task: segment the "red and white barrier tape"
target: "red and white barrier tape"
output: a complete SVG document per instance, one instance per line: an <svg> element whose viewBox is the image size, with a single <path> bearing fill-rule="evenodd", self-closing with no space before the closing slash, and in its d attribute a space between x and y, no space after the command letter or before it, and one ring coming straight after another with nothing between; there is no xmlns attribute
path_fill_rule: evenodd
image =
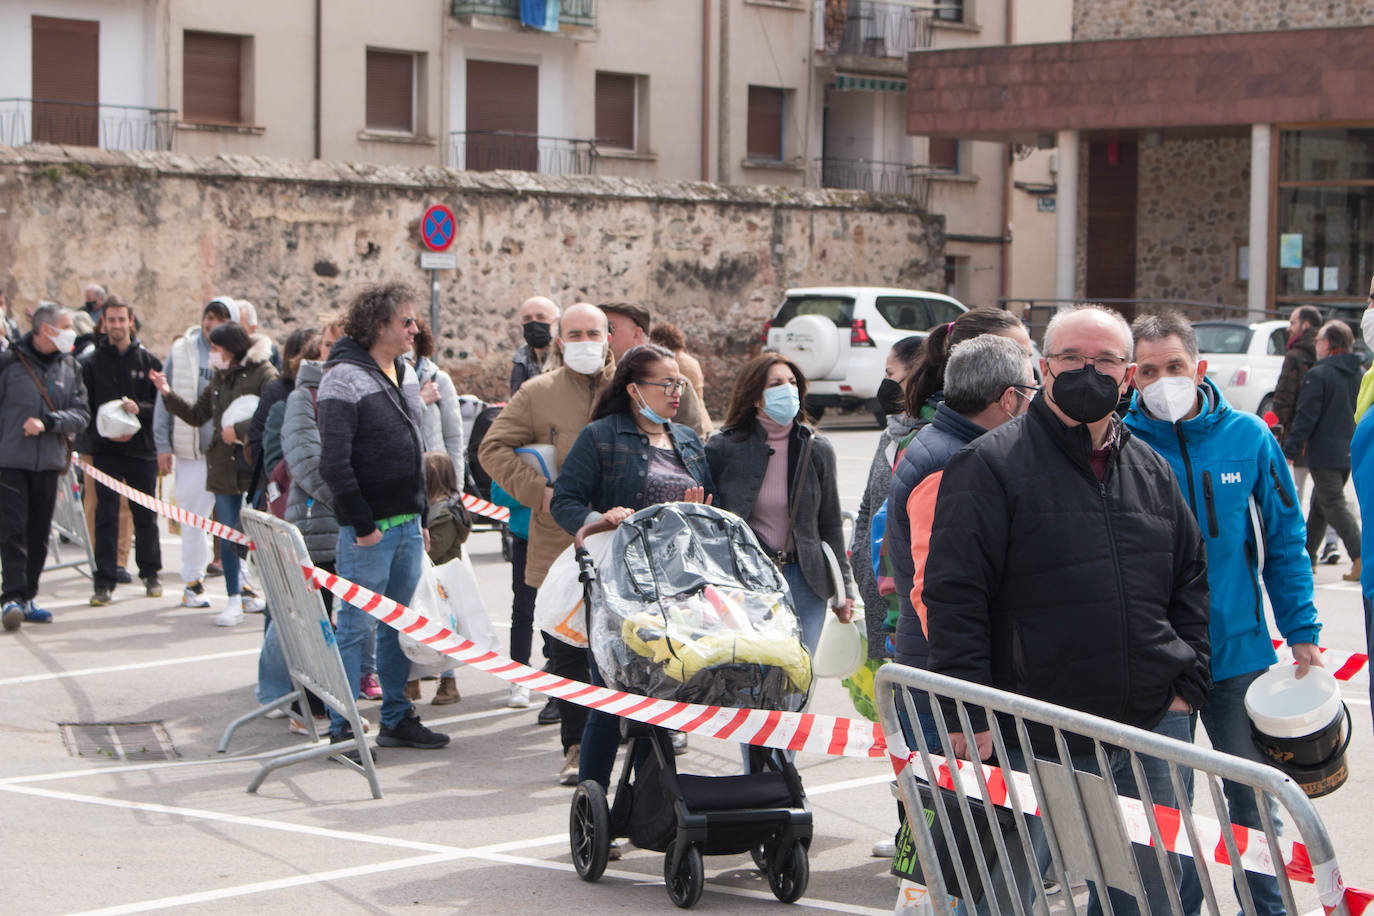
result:
<svg viewBox="0 0 1374 916"><path fill-rule="evenodd" d="M755 745L834 756L888 757L896 773L920 761L915 751L905 758L889 751L880 727L868 721L816 714L710 706L649 698L551 675L490 651L482 652L464 637L398 602L313 566L302 566L305 577L382 622L463 663L534 690L610 714L689 733ZM1354 916L1361 916L1374 900L1374 892L1345 887L1335 866L1315 870L1304 844L1280 838L1277 860L1263 832L1228 824L1245 869L1271 875L1282 865L1290 879L1316 885L1323 906L1329 913L1343 898ZM116 480L76 458L75 463L94 479L156 512L237 543L252 545L245 534L152 497ZM1154 805L1155 815L1165 849L1184 855L1193 855L1178 809ZM1198 858L1225 865L1231 864L1219 821L1194 813L1193 822L1204 848ZM1123 823L1132 843L1154 845L1142 802L1119 797ZM1324 650L1324 661L1341 663L1333 673L1339 680L1349 680L1367 668L1367 655ZM980 763L991 803L1011 808L1004 770ZM1033 786L1027 773L1011 772L1023 813L1038 815ZM971 761L955 761L966 794L980 796ZM949 759L930 754L940 785L953 789Z"/></svg>
<svg viewBox="0 0 1374 916"><path fill-rule="evenodd" d="M74 457L73 464L80 468L84 474L136 502L160 514L184 524L201 529L219 538L250 547L253 543L245 534L221 523L203 517L157 498L113 478L82 460Z"/></svg>
<svg viewBox="0 0 1374 916"><path fill-rule="evenodd" d="M1368 655L1363 653L1349 653L1327 648L1319 648L1324 668L1338 681L1359 683L1368 681ZM1291 650L1282 640L1272 640L1281 664L1295 664Z"/></svg>
<svg viewBox="0 0 1374 916"><path fill-rule="evenodd" d="M507 521L510 516L510 508L500 506L471 494L462 494L462 504L470 511L497 521Z"/></svg>

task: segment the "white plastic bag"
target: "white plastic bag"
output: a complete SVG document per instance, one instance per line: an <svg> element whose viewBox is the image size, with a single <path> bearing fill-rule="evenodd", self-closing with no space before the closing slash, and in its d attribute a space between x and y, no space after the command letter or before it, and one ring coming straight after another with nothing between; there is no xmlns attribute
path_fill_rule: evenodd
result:
<svg viewBox="0 0 1374 916"><path fill-rule="evenodd" d="M821 547L828 566L831 593L827 598L827 608L821 634L812 661L812 671L817 677L849 678L863 665L867 657L867 634L863 610L856 606L851 621L842 623L830 607L842 605L846 597L844 579L836 557L828 544L822 542Z"/></svg>
<svg viewBox="0 0 1374 916"><path fill-rule="evenodd" d="M469 640L481 651L492 651L498 648L497 640L478 588L475 573L465 555L437 567L425 556L424 570L409 604L411 608ZM403 633L397 636L401 649L411 661L411 679L436 675L455 667L455 660Z"/></svg>
<svg viewBox="0 0 1374 916"><path fill-rule="evenodd" d="M251 420L257 409L259 402L259 395L241 395L233 400L225 409L221 416L221 428L226 428L237 425L242 422Z"/></svg>
<svg viewBox="0 0 1374 916"><path fill-rule="evenodd" d="M104 438L117 439L136 434L141 428L141 422L136 414L129 414L124 410L122 399L116 399L103 403L97 410L97 432Z"/></svg>
<svg viewBox="0 0 1374 916"><path fill-rule="evenodd" d="M570 545L554 560L543 583L537 591L534 615L535 625L544 632L568 644L582 648L588 646L582 582L580 582L574 547ZM603 532L587 537L585 544L595 564L599 567L607 561L614 532Z"/></svg>

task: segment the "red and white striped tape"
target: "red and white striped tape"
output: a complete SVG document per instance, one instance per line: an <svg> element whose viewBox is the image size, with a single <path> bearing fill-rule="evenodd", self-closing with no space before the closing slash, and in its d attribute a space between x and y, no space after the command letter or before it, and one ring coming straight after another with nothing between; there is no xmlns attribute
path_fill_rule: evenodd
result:
<svg viewBox="0 0 1374 916"><path fill-rule="evenodd" d="M918 753L903 757L889 750L880 727L868 721L816 714L720 707L655 699L575 681L529 667L494 652L482 652L461 635L394 600L312 566L301 567L309 580L386 624L467 665L537 691L607 713L693 734L762 746L834 756L887 757L898 774L908 765L919 765ZM1336 868L1314 869L1304 844L1280 838L1277 858L1262 832L1228 824L1244 869L1272 875L1282 866L1290 879L1316 885L1323 906L1329 913L1343 898L1354 916L1361 916L1374 900L1374 892L1345 887ZM152 497L114 479L78 459L74 462L93 478L154 511L232 541L252 546L245 534ZM1195 813L1192 819L1203 847L1198 858L1229 866L1230 860L1219 821ZM1155 815L1165 849L1184 855L1194 856L1178 810L1154 805ZM1148 846L1154 843L1141 801L1119 797L1123 822L1131 842ZM961 784L966 794L981 796L970 762L929 755L940 785L953 789L950 762L961 772ZM1368 669L1365 655L1324 650L1324 661L1341 664L1333 673L1339 680L1349 680ZM1002 769L979 763L988 791L987 801L1005 808L1012 805ZM1011 771L1022 811L1032 816L1040 813L1028 774ZM1282 658L1286 651L1276 643Z"/></svg>
<svg viewBox="0 0 1374 916"><path fill-rule="evenodd" d="M1363 653L1350 653L1328 648L1319 648L1325 669L1337 680L1358 683L1368 681L1368 655ZM1290 648L1282 640L1272 640L1281 664L1294 664L1294 659Z"/></svg>
<svg viewBox="0 0 1374 916"><path fill-rule="evenodd" d="M500 506L471 494L462 494L462 504L470 511L497 521L507 521L510 516L510 508Z"/></svg>
<svg viewBox="0 0 1374 916"><path fill-rule="evenodd" d="M74 457L73 464L81 468L84 474L136 502L160 514L184 524L201 529L219 538L250 547L253 543L245 534L221 523L208 519L164 501L115 479L100 471L81 459Z"/></svg>

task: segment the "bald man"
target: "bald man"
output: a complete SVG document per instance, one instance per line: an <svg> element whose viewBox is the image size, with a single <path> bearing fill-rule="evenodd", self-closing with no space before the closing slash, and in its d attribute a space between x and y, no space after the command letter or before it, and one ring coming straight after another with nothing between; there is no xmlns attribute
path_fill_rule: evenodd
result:
<svg viewBox="0 0 1374 916"><path fill-rule="evenodd" d="M547 297L535 296L526 300L521 306L517 315L525 342L515 351L510 378L510 394L514 394L527 379L541 373L546 365L555 328L560 316L560 310L557 304Z"/></svg>

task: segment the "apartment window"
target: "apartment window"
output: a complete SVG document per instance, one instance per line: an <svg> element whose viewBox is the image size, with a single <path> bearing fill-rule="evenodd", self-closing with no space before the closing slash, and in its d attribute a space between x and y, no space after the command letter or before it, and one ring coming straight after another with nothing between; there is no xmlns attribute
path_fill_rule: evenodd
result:
<svg viewBox="0 0 1374 916"><path fill-rule="evenodd" d="M366 127L370 130L410 133L415 133L415 94L417 55L410 53L374 50L370 49L366 53Z"/></svg>
<svg viewBox="0 0 1374 916"><path fill-rule="evenodd" d="M34 141L73 145L95 146L99 144L98 93L99 22L36 16L31 16L32 38L32 97L40 101L33 102L32 137Z"/></svg>
<svg viewBox="0 0 1374 916"><path fill-rule="evenodd" d="M938 8L935 14L936 20L954 22L965 22L965 3L961 0L938 0Z"/></svg>
<svg viewBox="0 0 1374 916"><path fill-rule="evenodd" d="M929 164L933 167L946 170L955 173L959 172L960 141L956 139L940 138L929 138Z"/></svg>
<svg viewBox="0 0 1374 916"><path fill-rule="evenodd" d="M617 149L634 150L639 148L638 137L638 109L641 78L634 75L598 72L596 76L595 97L595 136L598 144Z"/></svg>
<svg viewBox="0 0 1374 916"><path fill-rule="evenodd" d="M748 92L747 143L747 156L752 159L779 161L783 159L784 137L785 89L749 86Z"/></svg>
<svg viewBox="0 0 1374 916"><path fill-rule="evenodd" d="M251 37L204 32L185 31L183 42L183 119L191 122L229 124L245 124L251 119L245 100L245 76Z"/></svg>

